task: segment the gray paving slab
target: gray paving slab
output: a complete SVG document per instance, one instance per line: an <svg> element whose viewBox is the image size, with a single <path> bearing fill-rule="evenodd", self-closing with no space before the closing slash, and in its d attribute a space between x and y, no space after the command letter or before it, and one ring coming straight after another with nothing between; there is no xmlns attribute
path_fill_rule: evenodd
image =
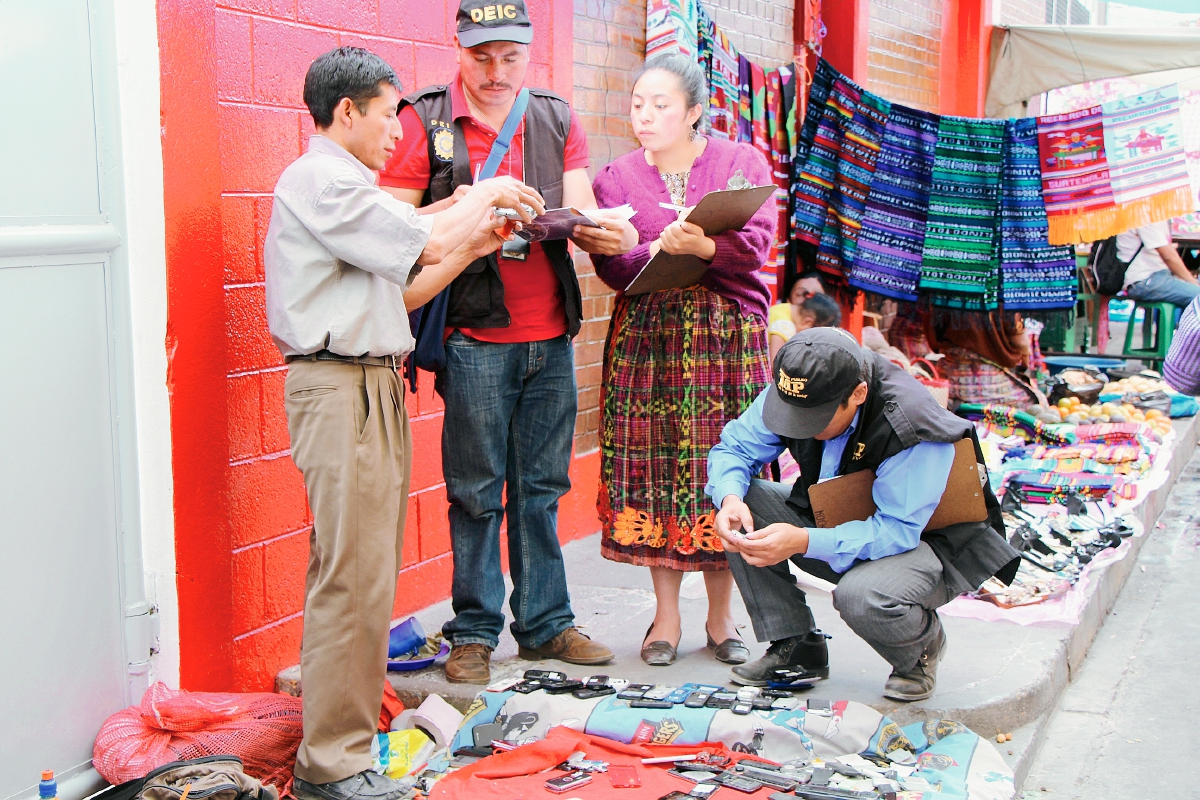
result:
<svg viewBox="0 0 1200 800"><path fill-rule="evenodd" d="M901 722L940 717L963 722L980 734L993 738L997 732L1013 732L1015 739L1000 748L1020 778L1028 771L1044 734L1048 712L1055 707L1117 597L1144 544L1153 535L1153 524L1165 506L1175 480L1193 452L1200 427L1194 419L1177 422L1178 440L1171 479L1142 505L1140 515L1152 535L1133 540L1133 553L1100 572L1089 586L1083 620L1076 626L1021 626L1007 623L944 617L950 650L941 665L936 693L927 702L906 705L888 701L879 694L890 667L861 639L849 630L834 611L829 594L815 590L808 593L818 624L830 634L831 678L812 691L815 696L862 701ZM678 660L672 667L656 668L644 664L637 655L645 632L654 615L654 600L648 569L608 561L599 556L599 535L587 537L563 547L578 627L611 647L617 656L610 664L601 667L581 667L545 661L543 667L561 669L576 678L601 673L645 683L678 684L683 682L727 683L728 667L716 661L705 647L704 622L707 608L702 597L682 599L683 633ZM412 674L392 674L392 683L408 705L417 702L433 691L464 710L481 687L448 683L438 667ZM493 677L495 681L517 676L538 663L519 659L515 642L506 631L493 658ZM431 632L452 616L449 600L430 606L416 615L424 627ZM734 618L745 625L743 632L755 659L765 650L765 644L753 642L749 621L740 598L734 595ZM281 673L281 684L298 683L298 668Z"/></svg>

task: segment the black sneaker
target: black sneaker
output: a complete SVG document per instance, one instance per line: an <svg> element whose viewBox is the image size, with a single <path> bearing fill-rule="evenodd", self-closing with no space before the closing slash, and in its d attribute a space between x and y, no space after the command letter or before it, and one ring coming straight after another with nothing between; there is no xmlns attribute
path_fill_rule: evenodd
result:
<svg viewBox="0 0 1200 800"><path fill-rule="evenodd" d="M399 800L410 792L411 786L390 778L378 774L371 770L366 770L341 781L319 784L313 784L296 777L293 786L293 793L297 800Z"/></svg>
<svg viewBox="0 0 1200 800"><path fill-rule="evenodd" d="M831 637L817 629L805 635L773 641L763 657L753 662L733 667L730 673L731 682L747 686L766 686L771 678L772 671L780 667L799 666L821 679L829 676L827 639Z"/></svg>

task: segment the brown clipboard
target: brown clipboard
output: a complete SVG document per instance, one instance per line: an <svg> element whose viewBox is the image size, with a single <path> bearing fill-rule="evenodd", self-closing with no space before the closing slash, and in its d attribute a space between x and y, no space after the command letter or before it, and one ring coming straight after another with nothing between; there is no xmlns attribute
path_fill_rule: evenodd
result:
<svg viewBox="0 0 1200 800"><path fill-rule="evenodd" d="M738 189L729 189L710 192L701 199L687 217L688 221L700 226L708 237L727 231L741 229L774 193L777 187L772 184ZM642 269L625 290L625 295L635 295L660 290L690 286L698 282L708 268L708 263L694 255L672 255L659 251Z"/></svg>
<svg viewBox="0 0 1200 800"><path fill-rule="evenodd" d="M969 437L954 444L955 455L947 481L946 489L925 530L935 530L963 522L979 522L987 520L988 516L982 482L983 474L977 462L973 442ZM876 474L871 470L863 470L813 485L808 492L816 528L831 528L844 522L866 520L877 511L871 492Z"/></svg>

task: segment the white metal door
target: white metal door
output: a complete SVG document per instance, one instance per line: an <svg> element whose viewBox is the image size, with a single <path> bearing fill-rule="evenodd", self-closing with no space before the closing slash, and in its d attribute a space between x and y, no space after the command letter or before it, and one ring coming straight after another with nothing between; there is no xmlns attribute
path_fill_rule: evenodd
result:
<svg viewBox="0 0 1200 800"><path fill-rule="evenodd" d="M141 697L150 651L139 542L126 263L124 259L121 172L111 2L103 0L0 0L0 107L7 110L0 131L0 553L0 799L34 794L41 769L55 769L64 797L79 796L97 785L90 763L94 734L107 716Z"/></svg>

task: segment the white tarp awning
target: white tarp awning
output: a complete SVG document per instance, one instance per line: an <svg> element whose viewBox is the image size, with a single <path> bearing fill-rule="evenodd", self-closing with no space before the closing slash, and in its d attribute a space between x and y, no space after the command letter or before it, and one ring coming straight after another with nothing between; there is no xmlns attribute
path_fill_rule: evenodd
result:
<svg viewBox="0 0 1200 800"><path fill-rule="evenodd" d="M1200 28L1115 29L1095 26L1012 26L1004 30L998 46L994 38L991 76L985 102L985 116L992 118L1020 117L1026 114L1024 103L1033 97L1051 89L1099 79L1200 66Z"/></svg>

